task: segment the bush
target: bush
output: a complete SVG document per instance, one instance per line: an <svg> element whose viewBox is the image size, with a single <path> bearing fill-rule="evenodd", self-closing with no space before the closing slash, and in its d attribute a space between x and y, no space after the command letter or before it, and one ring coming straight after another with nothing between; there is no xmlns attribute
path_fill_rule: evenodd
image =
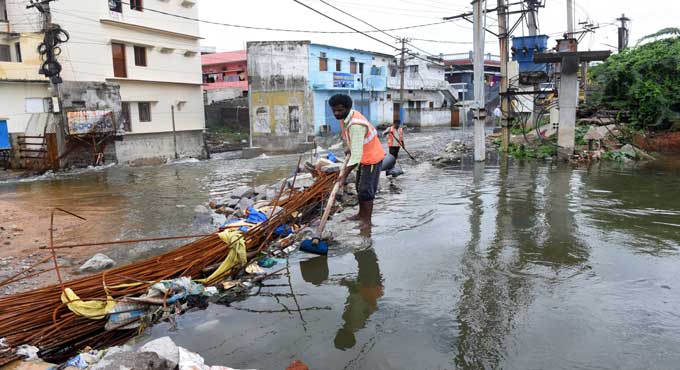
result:
<svg viewBox="0 0 680 370"><path fill-rule="evenodd" d="M600 108L617 110L625 112L629 115L632 128L649 130L665 128L673 114L680 111L680 38L676 37L652 42L641 46L626 50L621 53L611 56L606 62L591 69L591 78L600 91L593 95L594 103Z"/></svg>

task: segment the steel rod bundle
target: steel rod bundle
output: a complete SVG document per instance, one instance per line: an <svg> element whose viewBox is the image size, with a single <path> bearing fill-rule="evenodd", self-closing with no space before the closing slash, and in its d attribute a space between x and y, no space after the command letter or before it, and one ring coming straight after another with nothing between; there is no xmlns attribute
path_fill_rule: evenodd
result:
<svg viewBox="0 0 680 370"><path fill-rule="evenodd" d="M76 315L60 300L64 287L72 289L83 301L107 300L107 296L119 301L122 297L133 297L145 293L152 284L164 280L187 276L193 279L204 277L206 268L221 263L229 253L231 246L225 243L214 233L164 254L135 263L63 283L12 295L0 299L0 338L4 338L7 347L0 346L0 366L19 358L13 350L18 346L26 344L38 347L40 357L49 361L63 361L86 346L97 349L122 343L137 334L137 330L105 330L106 319L94 320ZM337 173L326 174L320 173L312 186L303 191L292 189L280 193L273 205L282 207L281 211L277 212L266 221L257 225L243 235L249 260L265 248L274 238L274 230L282 225L292 223L306 223L318 217L321 205L333 186ZM207 285L213 285L238 272L234 269L205 283ZM9 282L20 280L19 276ZM58 270L57 266L47 271Z"/></svg>

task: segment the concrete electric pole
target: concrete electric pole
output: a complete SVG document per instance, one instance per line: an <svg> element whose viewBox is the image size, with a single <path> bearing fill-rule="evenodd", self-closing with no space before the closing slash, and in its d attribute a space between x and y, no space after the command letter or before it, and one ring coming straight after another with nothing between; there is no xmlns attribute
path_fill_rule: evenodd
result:
<svg viewBox="0 0 680 370"><path fill-rule="evenodd" d="M567 30L568 36L569 38L573 38L574 28L574 0L567 0Z"/></svg>
<svg viewBox="0 0 680 370"><path fill-rule="evenodd" d="M528 30L529 36L536 36L538 32L536 0L527 0L528 6L527 20ZM532 110L530 118L530 124L532 129L537 126L538 122L537 122L540 110L537 104L537 95L533 95L532 99ZM540 91L540 84L533 84L533 91ZM526 126L521 129L526 130Z"/></svg>
<svg viewBox="0 0 680 370"><path fill-rule="evenodd" d="M501 114L502 140L501 149L506 154L509 146L510 133L509 126L509 116L510 106L509 97L507 94L509 85L508 76L509 50L509 37L507 24L508 20L506 0L497 0L498 26L498 30L500 53L500 60L501 76L500 85L501 107Z"/></svg>
<svg viewBox="0 0 680 370"><path fill-rule="evenodd" d="M405 73L405 43L408 41L404 38L400 38L401 45L400 68L400 99L399 110L400 108L399 115L399 123L400 127L403 123L404 101L404 95Z"/></svg>
<svg viewBox="0 0 680 370"><path fill-rule="evenodd" d="M628 47L629 35L629 25L630 19L625 16L625 14L621 14L622 16L616 20L621 22L620 28L619 26L618 31L618 51L620 52Z"/></svg>
<svg viewBox="0 0 680 370"><path fill-rule="evenodd" d="M475 0L473 3L473 40L474 52L473 56L474 72L474 96L475 100L474 115L474 161L485 161L486 150L485 149L485 117L486 119L484 87L485 86L484 61L484 45L485 27L484 22L486 6L486 0Z"/></svg>

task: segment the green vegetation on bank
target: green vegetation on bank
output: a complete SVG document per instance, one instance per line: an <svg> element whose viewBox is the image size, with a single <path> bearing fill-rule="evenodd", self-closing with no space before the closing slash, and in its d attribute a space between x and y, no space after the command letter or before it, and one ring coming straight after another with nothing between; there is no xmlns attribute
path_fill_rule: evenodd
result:
<svg viewBox="0 0 680 370"><path fill-rule="evenodd" d="M632 48L611 56L607 61L591 69L590 75L596 90L592 97L590 105L598 109L618 111L619 120L627 124L630 129L647 131L669 129L680 111L680 37L673 37L652 42ZM655 36L660 36L658 32Z"/></svg>

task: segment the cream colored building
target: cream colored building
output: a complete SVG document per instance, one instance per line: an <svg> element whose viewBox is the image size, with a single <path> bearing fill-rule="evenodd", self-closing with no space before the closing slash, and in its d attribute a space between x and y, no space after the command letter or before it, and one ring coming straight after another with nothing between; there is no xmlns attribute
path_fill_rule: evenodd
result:
<svg viewBox="0 0 680 370"><path fill-rule="evenodd" d="M175 154L173 135L173 110L178 155L184 157L198 157L204 153L203 132L205 127L203 110L199 27L198 22L187 18L198 19L198 5L196 0L70 0L51 2L52 21L70 34L70 39L60 46L62 52L57 58L62 67L61 76L65 83L61 87L63 111L94 110L112 111L119 138L112 142L116 158L120 163L150 158L172 158ZM0 36L0 45L19 39L24 60L0 63L0 82L0 99L8 94L29 98L50 95L44 78L37 74L40 62L35 51L42 26L40 14L36 9L26 9L29 0L0 0L0 13L6 8L6 21L4 25L0 14L0 34L13 40L5 41ZM0 117L10 115L10 132L24 132L31 113L19 114L16 102L0 107ZM7 64L12 64L12 77L24 72L22 82L8 88L11 77L6 71Z"/></svg>

